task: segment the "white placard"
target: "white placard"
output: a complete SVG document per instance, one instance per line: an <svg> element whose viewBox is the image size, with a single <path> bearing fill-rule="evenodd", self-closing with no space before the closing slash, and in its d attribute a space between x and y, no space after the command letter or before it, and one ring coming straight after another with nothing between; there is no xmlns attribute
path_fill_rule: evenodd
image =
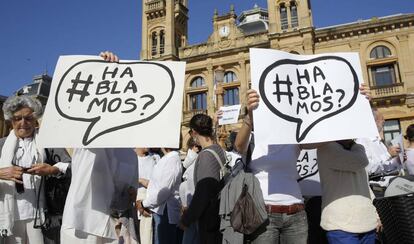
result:
<svg viewBox="0 0 414 244"><path fill-rule="evenodd" d="M303 196L321 196L321 188L318 168L317 159L317 149L310 150L302 150L297 160L297 168L299 176L298 182L300 186L301 190Z"/></svg>
<svg viewBox="0 0 414 244"><path fill-rule="evenodd" d="M185 62L162 62L130 61L122 60L117 63L107 62L96 56L61 56L58 61L53 78L50 94L41 125L39 135L39 144L44 147L86 147L90 148L111 147L164 147L177 148L179 143L185 68Z"/></svg>
<svg viewBox="0 0 414 244"><path fill-rule="evenodd" d="M392 146L397 146L400 148L399 159L400 157L400 162L404 162L404 145L403 138L402 134L400 134L393 139L391 141Z"/></svg>
<svg viewBox="0 0 414 244"><path fill-rule="evenodd" d="M219 125L233 124L238 122L238 119L240 112L241 105L239 104L237 105L236 105L220 107L220 110L223 112L221 117L218 122L219 122Z"/></svg>
<svg viewBox="0 0 414 244"><path fill-rule="evenodd" d="M369 138L379 136L368 100L359 91L360 84L363 83L358 53L332 53L317 55L296 55L280 51L268 49L250 49L252 87L259 93L261 100L259 106L254 112L254 123L256 138L260 143L271 144L288 144L309 143L356 138Z"/></svg>

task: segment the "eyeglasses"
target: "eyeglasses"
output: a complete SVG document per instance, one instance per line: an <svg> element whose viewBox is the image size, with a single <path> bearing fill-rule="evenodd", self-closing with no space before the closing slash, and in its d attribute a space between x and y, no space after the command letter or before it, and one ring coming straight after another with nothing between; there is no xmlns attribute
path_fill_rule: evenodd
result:
<svg viewBox="0 0 414 244"><path fill-rule="evenodd" d="M14 116L12 117L12 121L17 122L18 122L24 119L26 121L31 122L35 120L35 117L33 115L30 115L26 116Z"/></svg>

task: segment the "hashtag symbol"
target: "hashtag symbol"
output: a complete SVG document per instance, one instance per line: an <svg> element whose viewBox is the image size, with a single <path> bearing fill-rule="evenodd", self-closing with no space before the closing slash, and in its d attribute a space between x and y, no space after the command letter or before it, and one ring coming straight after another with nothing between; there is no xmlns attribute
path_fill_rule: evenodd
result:
<svg viewBox="0 0 414 244"><path fill-rule="evenodd" d="M88 93L88 88L90 84L93 84L92 77L92 75L89 75L87 80L81 80L81 72L78 72L76 78L71 80L72 84L72 88L68 89L67 90L66 92L70 94L69 97L69 102L71 102L73 98L74 95L79 95L80 97L80 101L84 101L85 97L90 95L89 91ZM80 89L78 89L78 85L80 85L83 87Z"/></svg>
<svg viewBox="0 0 414 244"><path fill-rule="evenodd" d="M282 80L279 80L279 77L277 73L276 78L276 80L272 83L276 85L276 91L272 94L277 96L277 100L280 104L281 98L281 96L287 96L289 100L290 105L292 105L292 98L293 94L291 91L291 87L292 83L290 80L289 76L287 76L287 80L286 81ZM286 90L288 91L281 91L281 85L282 85L286 86Z"/></svg>

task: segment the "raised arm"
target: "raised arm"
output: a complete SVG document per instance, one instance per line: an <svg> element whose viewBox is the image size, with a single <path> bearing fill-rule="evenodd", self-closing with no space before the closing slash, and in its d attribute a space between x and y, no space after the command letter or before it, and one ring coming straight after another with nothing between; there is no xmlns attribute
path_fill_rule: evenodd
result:
<svg viewBox="0 0 414 244"><path fill-rule="evenodd" d="M256 90L251 89L247 91L247 107L248 113L245 117L241 128L237 134L237 137L236 137L234 146L235 150L241 154L245 154L247 151L249 143L250 135L253 128L253 115L252 111L258 107L260 99L260 97Z"/></svg>

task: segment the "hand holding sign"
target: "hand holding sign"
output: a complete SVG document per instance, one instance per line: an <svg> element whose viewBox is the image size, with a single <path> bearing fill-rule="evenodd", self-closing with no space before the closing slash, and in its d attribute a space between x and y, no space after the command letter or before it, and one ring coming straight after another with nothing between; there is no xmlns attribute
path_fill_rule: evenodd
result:
<svg viewBox="0 0 414 244"><path fill-rule="evenodd" d="M352 113L359 111L355 108L362 106L366 116L364 123L369 127L368 134L377 134L376 130L366 123L368 121L373 121L368 102L358 93L361 80L358 57L352 54L335 54L302 56L289 54L279 51L259 49L251 49L252 75L253 87L258 91L265 106L259 106L259 120L255 114L255 121L261 121L263 128L271 128L288 125L285 129L275 130L286 136L285 138L279 137L275 140L270 138L269 131L263 132L264 138L270 143L302 143L317 142L329 140L346 139L357 137L363 130L358 130L354 137L351 132L333 134L320 136L321 132L326 133L339 125L345 115L352 116ZM274 115L271 120L264 118L266 109Z"/></svg>

